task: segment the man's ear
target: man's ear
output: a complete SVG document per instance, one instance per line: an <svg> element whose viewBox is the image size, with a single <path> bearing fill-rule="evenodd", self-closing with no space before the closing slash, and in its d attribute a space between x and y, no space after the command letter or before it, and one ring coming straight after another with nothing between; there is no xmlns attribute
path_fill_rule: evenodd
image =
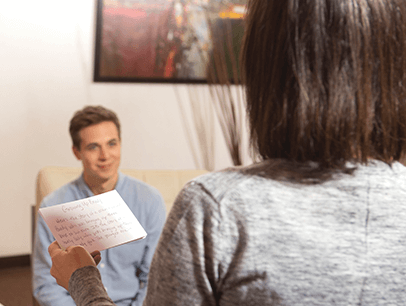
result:
<svg viewBox="0 0 406 306"><path fill-rule="evenodd" d="M76 146L72 146L72 150L75 156L78 160L81 160L80 152L78 148Z"/></svg>

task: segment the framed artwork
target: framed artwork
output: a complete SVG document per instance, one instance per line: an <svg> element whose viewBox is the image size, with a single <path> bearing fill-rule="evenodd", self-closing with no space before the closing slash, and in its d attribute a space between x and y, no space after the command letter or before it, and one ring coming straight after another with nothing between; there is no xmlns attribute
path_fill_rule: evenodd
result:
<svg viewBox="0 0 406 306"><path fill-rule="evenodd" d="M239 74L238 58L243 34L243 21L247 0L97 0L97 14L94 77L94 82L148 82L171 83L206 83L209 72L218 74L224 66L228 76Z"/></svg>

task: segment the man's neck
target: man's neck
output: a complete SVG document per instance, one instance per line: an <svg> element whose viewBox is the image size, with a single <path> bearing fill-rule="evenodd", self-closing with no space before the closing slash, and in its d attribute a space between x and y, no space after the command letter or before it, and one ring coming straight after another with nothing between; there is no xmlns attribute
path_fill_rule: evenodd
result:
<svg viewBox="0 0 406 306"><path fill-rule="evenodd" d="M90 189L93 193L95 195L101 194L110 191L114 190L118 180L118 173L116 176L108 180L104 181L97 180L84 176L84 178L85 182Z"/></svg>

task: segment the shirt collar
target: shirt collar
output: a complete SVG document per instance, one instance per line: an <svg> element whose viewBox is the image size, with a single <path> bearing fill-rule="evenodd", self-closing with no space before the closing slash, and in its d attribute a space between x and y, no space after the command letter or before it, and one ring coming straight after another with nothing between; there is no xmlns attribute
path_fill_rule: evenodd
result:
<svg viewBox="0 0 406 306"><path fill-rule="evenodd" d="M94 194L86 183L84 179L83 171L80 177L79 177L77 181L79 190L80 190L84 198L94 196ZM118 179L115 188L116 190L121 188L121 187L124 183L124 176L119 170L118 173Z"/></svg>

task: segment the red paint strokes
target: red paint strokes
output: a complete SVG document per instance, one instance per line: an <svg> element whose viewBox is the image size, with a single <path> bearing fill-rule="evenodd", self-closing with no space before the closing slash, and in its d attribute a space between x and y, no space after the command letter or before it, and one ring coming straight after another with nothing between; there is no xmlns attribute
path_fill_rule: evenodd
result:
<svg viewBox="0 0 406 306"><path fill-rule="evenodd" d="M141 18L145 18L147 15L147 13L143 10L138 9L122 8L107 8L103 10L103 14L105 15L112 16L120 16L127 17L135 19Z"/></svg>

